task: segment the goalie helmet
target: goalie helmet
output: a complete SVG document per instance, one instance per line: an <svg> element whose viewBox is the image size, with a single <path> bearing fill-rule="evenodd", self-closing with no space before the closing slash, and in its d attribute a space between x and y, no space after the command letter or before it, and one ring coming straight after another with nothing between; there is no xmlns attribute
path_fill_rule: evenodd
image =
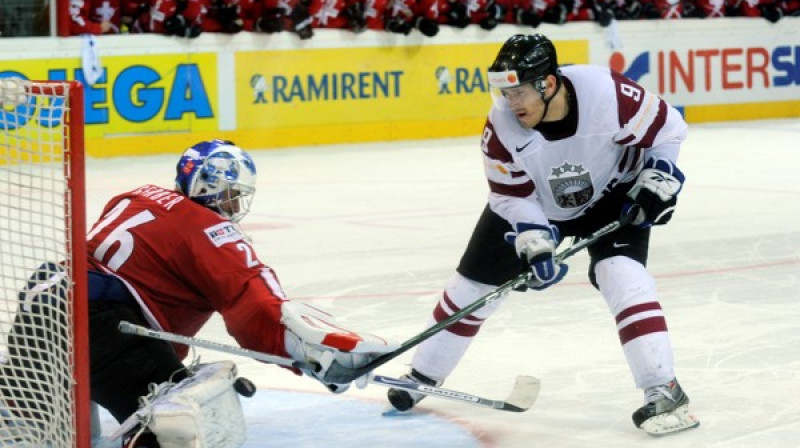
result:
<svg viewBox="0 0 800 448"><path fill-rule="evenodd" d="M250 155L232 142L215 140L201 142L189 148L184 152L177 165L176 188L192 200L213 210L234 222L239 222L249 211L254 193L257 176L255 165Z"/></svg>
<svg viewBox="0 0 800 448"><path fill-rule="evenodd" d="M529 35L517 34L508 39L501 48L495 60L488 70L488 75L490 86L499 89L513 87L526 83L533 83L534 88L543 95L545 87L545 80L548 75L554 75L560 81L556 51L552 42L542 34L535 34Z"/></svg>

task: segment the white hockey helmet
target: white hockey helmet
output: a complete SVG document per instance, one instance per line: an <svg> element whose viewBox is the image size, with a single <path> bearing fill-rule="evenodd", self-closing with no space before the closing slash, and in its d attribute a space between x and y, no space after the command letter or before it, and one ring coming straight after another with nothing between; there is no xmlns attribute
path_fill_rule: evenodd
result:
<svg viewBox="0 0 800 448"><path fill-rule="evenodd" d="M185 151L177 164L176 186L178 190L194 201L211 209L234 222L238 222L249 212L256 186L257 175L255 165L250 155L232 142L215 139L198 143Z"/></svg>

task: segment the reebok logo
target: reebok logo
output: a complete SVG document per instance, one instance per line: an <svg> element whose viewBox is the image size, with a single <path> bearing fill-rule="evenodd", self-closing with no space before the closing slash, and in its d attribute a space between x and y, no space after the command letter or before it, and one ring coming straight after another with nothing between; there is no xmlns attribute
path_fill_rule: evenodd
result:
<svg viewBox="0 0 800 448"><path fill-rule="evenodd" d="M525 144L521 146L518 146L515 148L517 153L521 152L534 141L532 139Z"/></svg>

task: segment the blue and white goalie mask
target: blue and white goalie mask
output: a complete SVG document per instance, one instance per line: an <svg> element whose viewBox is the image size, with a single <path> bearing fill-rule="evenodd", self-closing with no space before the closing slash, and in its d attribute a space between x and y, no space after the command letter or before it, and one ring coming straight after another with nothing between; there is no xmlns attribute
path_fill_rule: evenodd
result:
<svg viewBox="0 0 800 448"><path fill-rule="evenodd" d="M230 141L212 140L198 143L185 151L177 165L176 185L178 190L194 201L211 209L234 222L238 222L249 212L255 190L257 176L255 165L249 154Z"/></svg>

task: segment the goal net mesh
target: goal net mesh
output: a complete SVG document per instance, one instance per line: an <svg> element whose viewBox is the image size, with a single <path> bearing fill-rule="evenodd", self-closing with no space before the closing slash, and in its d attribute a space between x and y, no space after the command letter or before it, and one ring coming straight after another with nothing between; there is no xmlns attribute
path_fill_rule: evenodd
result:
<svg viewBox="0 0 800 448"><path fill-rule="evenodd" d="M0 442L0 446L31 447L75 447L74 382L73 306L74 284L72 273L74 264L70 223L76 202L70 188L69 146L70 84L40 82L0 80Z"/></svg>

